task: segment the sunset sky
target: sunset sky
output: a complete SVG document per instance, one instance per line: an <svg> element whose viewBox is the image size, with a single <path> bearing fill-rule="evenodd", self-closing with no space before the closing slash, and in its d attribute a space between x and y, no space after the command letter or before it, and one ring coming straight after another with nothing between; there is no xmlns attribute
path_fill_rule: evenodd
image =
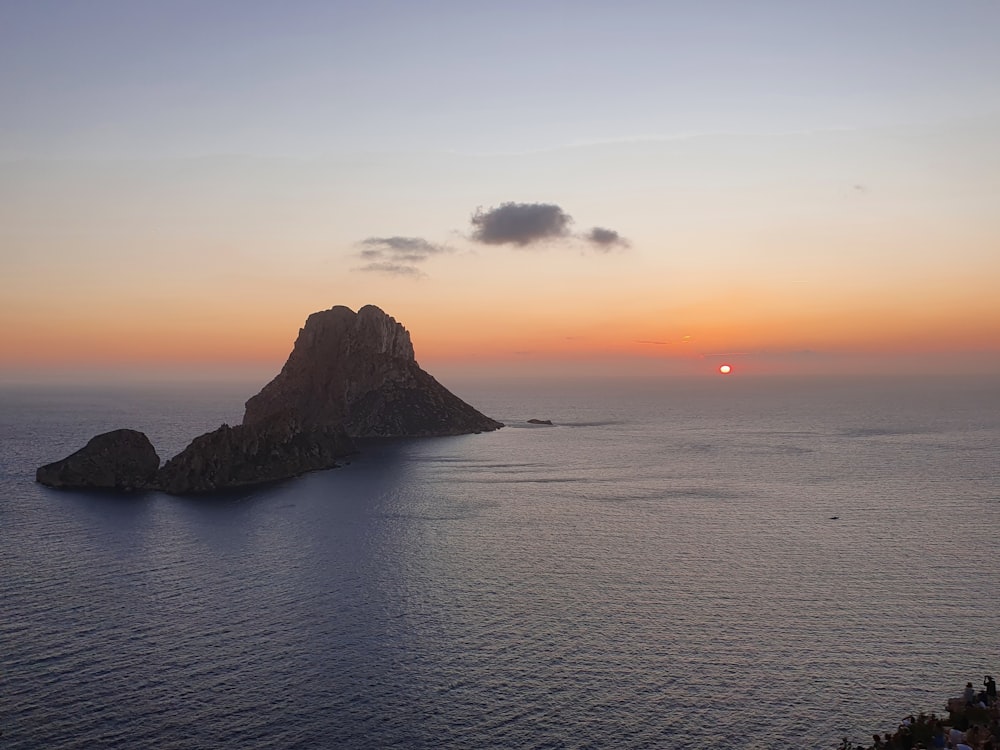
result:
<svg viewBox="0 0 1000 750"><path fill-rule="evenodd" d="M341 2L0 0L0 370L9 374L94 368L279 367L308 313L336 305L378 305L410 329L419 362L432 372L700 372L730 361L735 372L926 371L1000 372L1000 4L994 0L893 0L678 2Z"/></svg>

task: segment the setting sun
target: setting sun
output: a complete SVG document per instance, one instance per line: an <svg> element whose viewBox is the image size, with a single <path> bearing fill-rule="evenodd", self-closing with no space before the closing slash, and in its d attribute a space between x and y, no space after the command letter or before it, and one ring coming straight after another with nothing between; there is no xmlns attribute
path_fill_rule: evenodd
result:
<svg viewBox="0 0 1000 750"><path fill-rule="evenodd" d="M732 367L727 364L722 364L719 368L719 372L724 375L730 374L732 371Z"/></svg>

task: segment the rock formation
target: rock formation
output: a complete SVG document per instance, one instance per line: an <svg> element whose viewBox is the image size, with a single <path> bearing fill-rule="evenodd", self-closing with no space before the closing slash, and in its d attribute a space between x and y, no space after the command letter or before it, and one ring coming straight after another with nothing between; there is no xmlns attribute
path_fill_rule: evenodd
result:
<svg viewBox="0 0 1000 750"><path fill-rule="evenodd" d="M374 305L364 307L356 313L342 306L309 315L281 372L247 403L242 425L226 426L194 439L189 446L158 470L159 460L144 434L124 429L97 437L82 451L38 470L37 481L55 487L150 488L176 494L197 493L276 480L335 466L337 459L355 451L351 438L455 435L493 430L503 427L452 394L417 365L408 331ZM131 469L142 440L152 456L137 474ZM104 440L120 433L129 433L131 442ZM116 446L122 446L122 455L115 457Z"/></svg>
<svg viewBox="0 0 1000 750"><path fill-rule="evenodd" d="M341 428L318 428L306 431L300 430L294 421L273 421L252 426L240 425L232 427L225 425L214 431L195 438L187 448L166 463L156 476L156 488L172 494L198 493L283 479L309 471L336 467L336 460L355 451L352 441Z"/></svg>
<svg viewBox="0 0 1000 750"><path fill-rule="evenodd" d="M160 458L145 434L131 429L119 429L95 436L81 449L64 459L41 467L36 471L36 481L52 487L113 489L120 490L151 488L160 465Z"/></svg>
<svg viewBox="0 0 1000 750"><path fill-rule="evenodd" d="M342 425L350 437L439 436L497 430L502 424L485 416L449 392L416 364L409 334L404 327L377 307L368 305L355 313L343 306L312 314L300 332L290 356L279 374L247 403L243 424L251 426L270 419L296 419L307 429L317 425Z"/></svg>

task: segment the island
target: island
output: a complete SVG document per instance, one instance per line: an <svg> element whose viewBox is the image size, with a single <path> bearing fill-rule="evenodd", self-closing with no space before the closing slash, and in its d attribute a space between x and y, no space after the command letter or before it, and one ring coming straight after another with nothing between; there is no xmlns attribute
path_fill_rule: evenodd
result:
<svg viewBox="0 0 1000 750"><path fill-rule="evenodd" d="M289 357L276 377L247 402L241 425L223 425L214 431L195 438L183 451L163 465L145 434L134 430L117 430L94 437L84 448L63 459L38 468L35 481L51 487L76 489L157 490L173 494L203 493L289 478L310 471L336 467L337 460L356 452L356 438L425 437L490 432L503 427L450 392L417 364L408 330L373 304L355 312L341 305L310 315L300 330Z"/></svg>

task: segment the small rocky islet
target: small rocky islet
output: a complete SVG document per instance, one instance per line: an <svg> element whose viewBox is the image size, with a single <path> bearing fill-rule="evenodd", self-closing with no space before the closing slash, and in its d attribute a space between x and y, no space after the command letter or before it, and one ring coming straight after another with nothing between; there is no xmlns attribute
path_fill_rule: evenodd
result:
<svg viewBox="0 0 1000 750"><path fill-rule="evenodd" d="M36 481L47 486L67 489L156 490L174 494L202 493L289 478L310 471L336 467L337 460L356 452L355 439L457 435L491 431L504 427L452 394L417 364L408 330L376 306L367 305L356 312L342 305L310 315L297 337L292 352L278 375L247 402L242 424L222 427L196 438L180 453L160 467L160 459L145 433L123 428L93 437L81 451L37 469Z"/></svg>

